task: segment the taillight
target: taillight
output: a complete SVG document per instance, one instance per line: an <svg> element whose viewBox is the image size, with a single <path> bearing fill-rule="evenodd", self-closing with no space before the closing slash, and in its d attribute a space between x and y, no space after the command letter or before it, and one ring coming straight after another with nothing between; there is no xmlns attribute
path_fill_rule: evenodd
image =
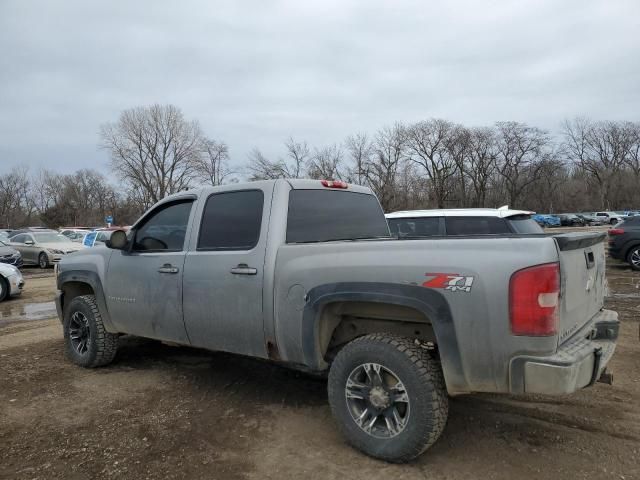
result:
<svg viewBox="0 0 640 480"><path fill-rule="evenodd" d="M348 184L345 182L338 180L332 180L334 181L326 180L321 180L321 184L325 187L329 188L346 189L348 188Z"/></svg>
<svg viewBox="0 0 640 480"><path fill-rule="evenodd" d="M560 287L560 272L558 263L549 263L519 270L511 276L509 288L509 300L511 332L515 335L540 336L549 336L557 334L558 324L558 310Z"/></svg>
<svg viewBox="0 0 640 480"><path fill-rule="evenodd" d="M620 228L613 228L608 230L608 234L611 235L620 235L625 233L624 229Z"/></svg>

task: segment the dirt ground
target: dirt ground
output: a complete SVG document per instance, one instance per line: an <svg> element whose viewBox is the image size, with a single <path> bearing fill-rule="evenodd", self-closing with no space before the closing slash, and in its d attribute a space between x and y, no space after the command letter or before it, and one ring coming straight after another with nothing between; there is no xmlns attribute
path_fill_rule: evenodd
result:
<svg viewBox="0 0 640 480"><path fill-rule="evenodd" d="M618 348L610 366L615 376L613 386L600 384L567 397L473 395L451 399L450 417L445 432L433 448L411 465L390 465L367 457L347 447L335 428L326 399L326 382L269 364L240 357L166 345L138 338L124 337L114 365L89 371L72 365L63 355L62 333L53 308L54 279L51 273L43 275L37 270L27 270L24 296L0 304L0 478L15 479L163 478L224 479L281 479L285 478L440 479L640 479L640 345L638 339L640 312L640 274L612 261L607 271L611 290L606 306L619 312L622 324Z"/></svg>

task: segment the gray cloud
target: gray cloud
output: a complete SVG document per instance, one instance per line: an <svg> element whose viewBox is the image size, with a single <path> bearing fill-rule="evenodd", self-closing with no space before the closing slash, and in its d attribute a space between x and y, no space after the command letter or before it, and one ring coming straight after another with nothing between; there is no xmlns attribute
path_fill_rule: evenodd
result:
<svg viewBox="0 0 640 480"><path fill-rule="evenodd" d="M272 156L280 153L282 141L291 135L318 145L342 140L348 133L373 130L388 123L438 116L474 126L512 118L554 130L564 118L584 114L595 118L640 120L640 5L637 1L555 0L480 2L371 2L324 1L312 2L127 2L39 1L6 0L0 3L0 172L18 163L68 172L86 165L106 171L106 155L97 148L99 124L115 120L122 109L152 103L173 103L182 108L188 118L197 118L209 135L228 142L234 164L244 164L247 152L256 145Z"/></svg>

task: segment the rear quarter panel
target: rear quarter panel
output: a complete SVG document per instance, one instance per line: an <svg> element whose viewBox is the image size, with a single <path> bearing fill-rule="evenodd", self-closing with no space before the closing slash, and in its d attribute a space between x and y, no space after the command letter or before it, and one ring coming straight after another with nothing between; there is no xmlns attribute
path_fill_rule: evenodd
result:
<svg viewBox="0 0 640 480"><path fill-rule="evenodd" d="M442 288L433 289L444 299L450 310L459 351L461 372L454 372L456 365L442 364L450 393L473 391L504 391L508 389L509 360L515 353L553 353L557 342L555 337L540 338L518 337L510 335L508 308L508 287L511 274L522 268L559 260L554 239L541 237L500 237L448 238L417 240L385 240L291 245L281 245L277 254L274 297L274 330L282 358L293 363L304 363L302 315L308 292L318 286L344 282L373 282L420 287L432 277L428 273L447 273L474 278L470 291L453 291Z"/></svg>

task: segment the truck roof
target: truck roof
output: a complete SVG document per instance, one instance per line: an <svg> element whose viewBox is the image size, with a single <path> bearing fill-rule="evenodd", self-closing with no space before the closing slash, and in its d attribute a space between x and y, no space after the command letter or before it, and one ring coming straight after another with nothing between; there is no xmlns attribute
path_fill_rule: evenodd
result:
<svg viewBox="0 0 640 480"><path fill-rule="evenodd" d="M408 210L406 211L399 211L386 214L386 218L409 218L442 216L447 217L498 217L503 218L518 215L531 215L536 212L510 209L506 206L495 209L489 208L471 208L449 209Z"/></svg>
<svg viewBox="0 0 640 480"><path fill-rule="evenodd" d="M278 182L286 182L290 185L292 189L321 189L341 191L348 191L360 193L373 194L370 188L350 183L345 183L346 188L331 187L323 185L323 180L303 179L275 179L273 180L260 180L256 181L222 185L213 187L211 186L205 186L172 194L164 198L158 203L181 198L191 198L212 193L219 191L229 191L256 188Z"/></svg>

